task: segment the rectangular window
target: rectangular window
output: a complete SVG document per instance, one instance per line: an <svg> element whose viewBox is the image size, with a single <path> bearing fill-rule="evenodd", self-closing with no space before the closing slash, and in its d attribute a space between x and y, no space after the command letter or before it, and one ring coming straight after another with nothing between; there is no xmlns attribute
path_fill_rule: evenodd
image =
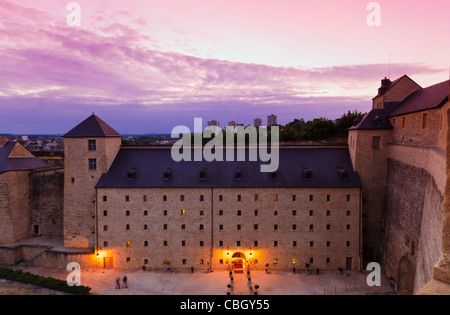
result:
<svg viewBox="0 0 450 315"><path fill-rule="evenodd" d="M219 247L223 247L223 241L219 241Z"/></svg>
<svg viewBox="0 0 450 315"><path fill-rule="evenodd" d="M106 218L107 214L107 210L104 210L103 212L103 216L105 216Z"/></svg>
<svg viewBox="0 0 450 315"><path fill-rule="evenodd" d="M219 216L223 216L223 210L219 210Z"/></svg>
<svg viewBox="0 0 450 315"><path fill-rule="evenodd" d="M330 200L330 195L326 195L328 196L326 198L328 203Z"/></svg>
<svg viewBox="0 0 450 315"><path fill-rule="evenodd" d="M428 119L428 115L427 113L423 113L422 118L422 129L427 129Z"/></svg>
<svg viewBox="0 0 450 315"><path fill-rule="evenodd" d="M254 230L258 230L258 224L254 224Z"/></svg>
<svg viewBox="0 0 450 315"><path fill-rule="evenodd" d="M180 201L184 201L184 195L180 195Z"/></svg>
<svg viewBox="0 0 450 315"><path fill-rule="evenodd" d="M278 199L278 194L274 194L274 201L277 201Z"/></svg>
<svg viewBox="0 0 450 315"><path fill-rule="evenodd" d="M312 202L313 200L313 195L310 195L309 197L309 201Z"/></svg>
<svg viewBox="0 0 450 315"><path fill-rule="evenodd" d="M103 202L107 202L107 196L103 196Z"/></svg>
<svg viewBox="0 0 450 315"><path fill-rule="evenodd" d="M125 197L126 202L129 202L130 199L128 195Z"/></svg>
<svg viewBox="0 0 450 315"><path fill-rule="evenodd" d="M274 230L277 231L278 230L278 226L276 223L274 226Z"/></svg>
<svg viewBox="0 0 450 315"><path fill-rule="evenodd" d="M295 231L297 230L297 225L294 224L292 227L292 230Z"/></svg>
<svg viewBox="0 0 450 315"><path fill-rule="evenodd" d="M278 247L278 241L274 241L274 247Z"/></svg>
<svg viewBox="0 0 450 315"><path fill-rule="evenodd" d="M237 195L237 201L240 202L241 202L241 195Z"/></svg>
<svg viewBox="0 0 450 315"><path fill-rule="evenodd" d="M292 195L292 201L296 201L296 195Z"/></svg>
<svg viewBox="0 0 450 315"><path fill-rule="evenodd" d="M314 241L310 241L310 247L314 247Z"/></svg>
<svg viewBox="0 0 450 315"><path fill-rule="evenodd" d="M347 202L350 202L351 198L351 195L347 195Z"/></svg>
<svg viewBox="0 0 450 315"><path fill-rule="evenodd" d="M257 216L258 216L258 210L254 210L254 215Z"/></svg>
<svg viewBox="0 0 450 315"><path fill-rule="evenodd" d="M254 247L258 247L258 241L254 241Z"/></svg>
<svg viewBox="0 0 450 315"><path fill-rule="evenodd" d="M204 196L202 195L200 195L200 202L203 202L204 200Z"/></svg>
<svg viewBox="0 0 450 315"><path fill-rule="evenodd" d="M293 247L297 247L297 241L293 241Z"/></svg>
<svg viewBox="0 0 450 315"><path fill-rule="evenodd" d="M380 147L381 141L381 137L377 136L373 136L375 137L372 137L372 148L375 149L379 149Z"/></svg>
<svg viewBox="0 0 450 315"><path fill-rule="evenodd" d="M223 200L223 195L219 195L219 201L222 202Z"/></svg>
<svg viewBox="0 0 450 315"><path fill-rule="evenodd" d="M241 245L241 241L237 241L236 245L237 243L237 247L240 247Z"/></svg>
<svg viewBox="0 0 450 315"><path fill-rule="evenodd" d="M89 169L90 171L94 171L98 169L97 168L96 159L89 159Z"/></svg>
<svg viewBox="0 0 450 315"><path fill-rule="evenodd" d="M147 201L147 197L145 194L143 197L143 201L146 202Z"/></svg>
<svg viewBox="0 0 450 315"><path fill-rule="evenodd" d="M165 195L163 195L163 201L166 202L167 200L167 196Z"/></svg>
<svg viewBox="0 0 450 315"><path fill-rule="evenodd" d="M200 247L202 247L204 246L204 241L200 241L200 245L199 243Z"/></svg>
<svg viewBox="0 0 450 315"><path fill-rule="evenodd" d="M292 215L295 216L297 215L297 211L296 210L292 210Z"/></svg>
<svg viewBox="0 0 450 315"><path fill-rule="evenodd" d="M148 247L148 241L144 241L144 247Z"/></svg>
<svg viewBox="0 0 450 315"><path fill-rule="evenodd" d="M88 140L88 151L96 151L96 140Z"/></svg>
<svg viewBox="0 0 450 315"><path fill-rule="evenodd" d="M259 197L258 194L254 194L254 202L257 202Z"/></svg>

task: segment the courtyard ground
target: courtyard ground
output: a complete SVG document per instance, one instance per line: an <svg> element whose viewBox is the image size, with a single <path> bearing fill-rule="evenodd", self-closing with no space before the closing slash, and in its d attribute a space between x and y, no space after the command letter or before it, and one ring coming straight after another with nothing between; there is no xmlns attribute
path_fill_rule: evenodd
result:
<svg viewBox="0 0 450 315"><path fill-rule="evenodd" d="M228 290L227 286L230 282L229 271L224 271L185 273L177 273L155 272L136 270L101 269L81 269L81 284L92 288L91 293L101 295L225 295ZM259 285L258 294L263 295L335 295L392 294L387 278L383 276L380 287L369 287L366 282L368 272L346 271L342 274L335 272L323 272L319 275L313 274L306 275L283 272L274 272L268 274L264 271L255 270L250 273L252 292L249 288L247 274L234 274L232 294L237 295L253 294L255 285ZM55 269L35 267L20 267L25 271L44 276L48 276L65 280L70 272L63 269ZM5 289L5 283L0 283L0 294L15 294ZM122 278L125 274L127 278L128 288L123 288ZM121 290L115 288L116 278L120 278ZM25 290L17 294L27 294Z"/></svg>

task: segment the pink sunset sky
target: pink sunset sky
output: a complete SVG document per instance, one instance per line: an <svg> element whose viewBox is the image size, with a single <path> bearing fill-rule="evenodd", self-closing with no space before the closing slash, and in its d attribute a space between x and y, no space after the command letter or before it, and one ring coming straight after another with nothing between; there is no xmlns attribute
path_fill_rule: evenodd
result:
<svg viewBox="0 0 450 315"><path fill-rule="evenodd" d="M321 117L336 119L349 110L368 111L383 77L389 75L392 80L406 74L423 87L447 80L449 76L450 57L450 39L449 0L417 1L395 0L380 0L381 25L370 27L367 22L369 1L363 0L157 0L80 0L80 27L69 26L67 5L74 1L58 0L0 0L0 133L38 134L43 133L64 133L94 112L121 133L144 133L169 132L177 125L193 126L193 117L202 117L205 125L208 120L219 120L224 127L231 119L247 125L259 117L266 121L267 115L277 114L279 123L285 124L296 118L310 119Z"/></svg>

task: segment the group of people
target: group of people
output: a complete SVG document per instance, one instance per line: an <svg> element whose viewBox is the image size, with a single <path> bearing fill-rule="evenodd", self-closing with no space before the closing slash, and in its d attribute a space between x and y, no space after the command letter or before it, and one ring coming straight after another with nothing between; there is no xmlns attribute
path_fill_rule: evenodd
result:
<svg viewBox="0 0 450 315"><path fill-rule="evenodd" d="M123 286L122 284L122 288L128 288L127 283L127 276L125 275L122 280ZM122 289L121 288L120 284L121 280L119 276L116 280L116 287L114 288L118 289Z"/></svg>

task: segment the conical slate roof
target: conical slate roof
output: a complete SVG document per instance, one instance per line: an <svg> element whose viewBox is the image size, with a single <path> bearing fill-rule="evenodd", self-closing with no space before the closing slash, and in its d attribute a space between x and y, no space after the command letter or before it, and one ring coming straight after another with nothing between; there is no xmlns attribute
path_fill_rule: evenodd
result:
<svg viewBox="0 0 450 315"><path fill-rule="evenodd" d="M121 134L120 134L110 126L93 113L91 116L90 116L82 122L67 133L63 136L66 138L95 137L121 137Z"/></svg>

